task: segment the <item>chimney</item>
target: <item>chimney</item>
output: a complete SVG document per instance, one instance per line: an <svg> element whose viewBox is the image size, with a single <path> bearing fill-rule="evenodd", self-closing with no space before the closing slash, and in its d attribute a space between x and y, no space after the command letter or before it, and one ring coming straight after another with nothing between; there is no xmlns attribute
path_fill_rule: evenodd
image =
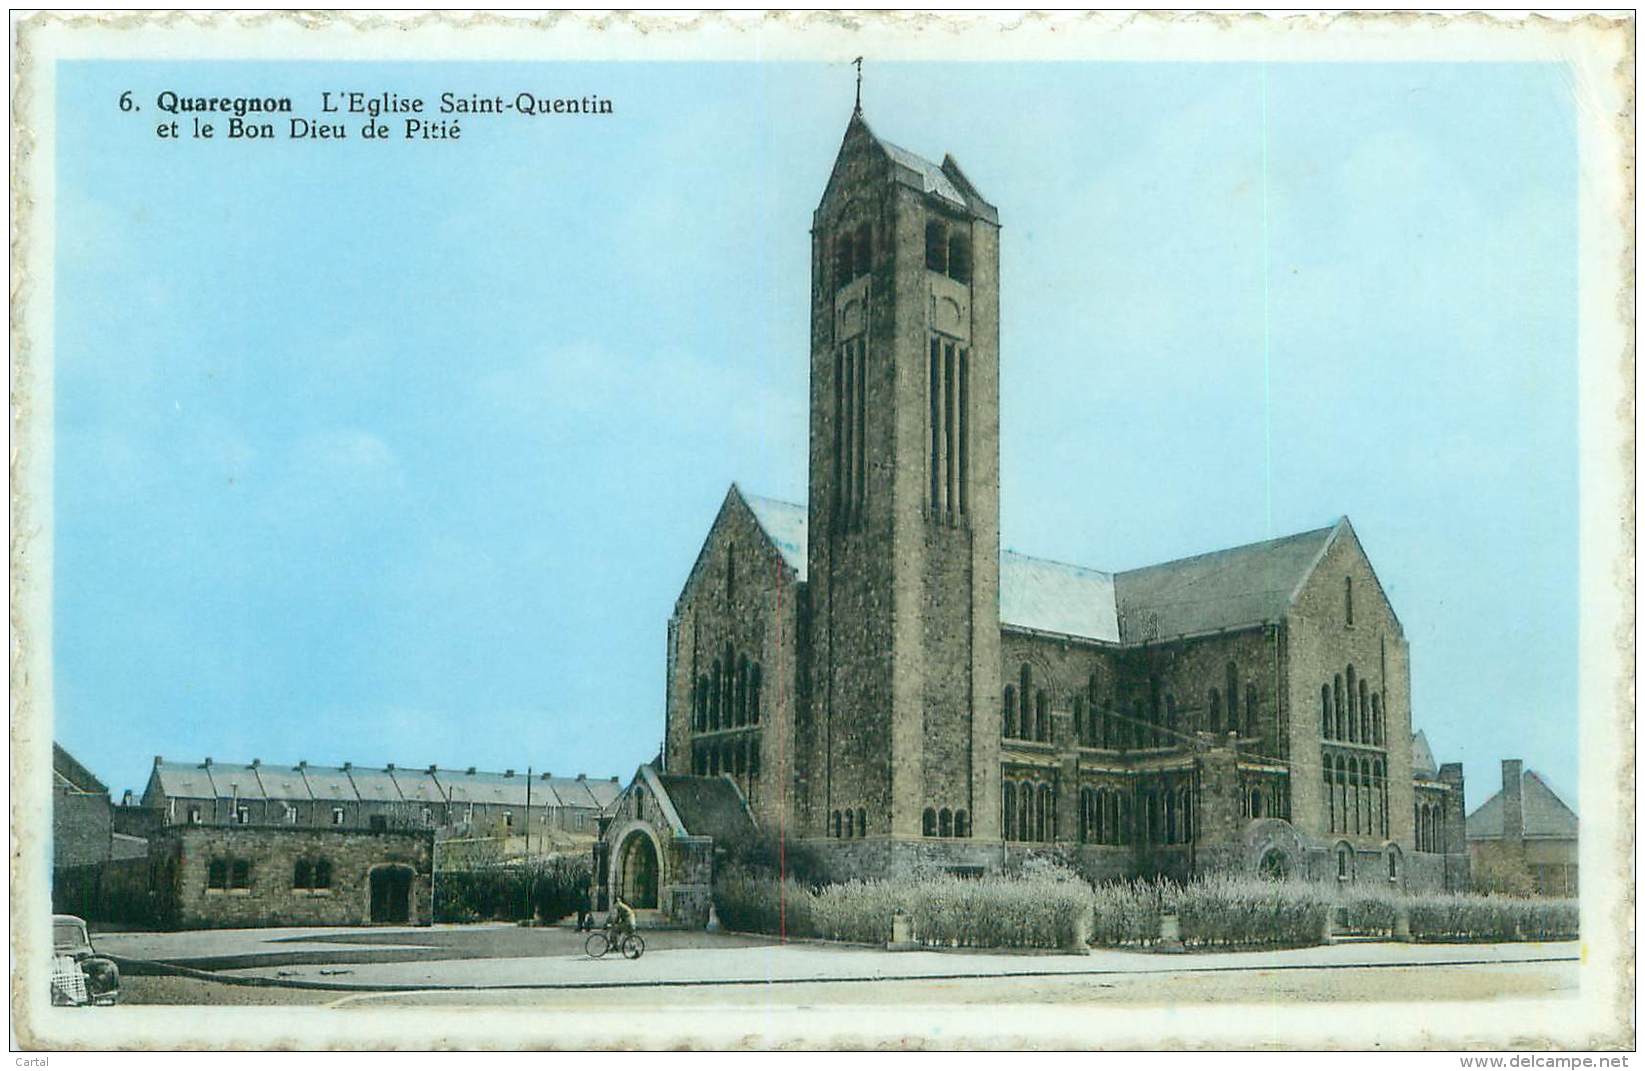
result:
<svg viewBox="0 0 1645 1071"><path fill-rule="evenodd" d="M437 771L437 764L430 764L427 768L427 773L431 775L435 774Z"/></svg>
<svg viewBox="0 0 1645 1071"><path fill-rule="evenodd" d="M210 768L212 764L212 758L208 756L204 760L203 764L202 764L204 768Z"/></svg>
<svg viewBox="0 0 1645 1071"><path fill-rule="evenodd" d="M342 770L346 772L351 771L352 767L352 763L346 760L342 765Z"/></svg>
<svg viewBox="0 0 1645 1071"><path fill-rule="evenodd" d="M551 779L552 774L546 771L541 774L541 779L545 781Z"/></svg>
<svg viewBox="0 0 1645 1071"><path fill-rule="evenodd" d="M466 773L468 775L475 775L477 772L477 768L473 766L467 768Z"/></svg>
<svg viewBox="0 0 1645 1071"><path fill-rule="evenodd" d="M306 771L307 763L306 759L304 760L300 760L296 768L300 771Z"/></svg>
<svg viewBox="0 0 1645 1071"><path fill-rule="evenodd" d="M581 781L586 781L587 777L586 773L578 773L576 779L576 780Z"/></svg>
<svg viewBox="0 0 1645 1071"><path fill-rule="evenodd" d="M256 769L260 767L260 758L253 758L250 764L251 768Z"/></svg>
<svg viewBox="0 0 1645 1071"><path fill-rule="evenodd" d="M511 778L515 775L515 771L512 769L507 769L504 774L505 777Z"/></svg>
<svg viewBox="0 0 1645 1071"><path fill-rule="evenodd" d="M615 774L608 779L612 783L618 783L618 778Z"/></svg>
<svg viewBox="0 0 1645 1071"><path fill-rule="evenodd" d="M154 764L156 767L160 766L163 762L163 756L159 755L154 755Z"/></svg>
<svg viewBox="0 0 1645 1071"><path fill-rule="evenodd" d="M393 773L395 769L395 763L388 763L385 768L388 773Z"/></svg>
<svg viewBox="0 0 1645 1071"><path fill-rule="evenodd" d="M1504 840L1518 841L1523 839L1524 831L1522 792L1522 761L1518 759L1503 759L1502 764L1503 831Z"/></svg>

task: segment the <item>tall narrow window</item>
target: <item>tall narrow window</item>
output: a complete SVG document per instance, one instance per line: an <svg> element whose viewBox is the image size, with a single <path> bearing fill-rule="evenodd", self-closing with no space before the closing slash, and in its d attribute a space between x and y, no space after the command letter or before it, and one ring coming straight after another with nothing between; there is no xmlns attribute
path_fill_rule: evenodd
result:
<svg viewBox="0 0 1645 1071"><path fill-rule="evenodd" d="M946 273L948 266L948 247L945 228L942 222L932 219L926 226L926 249L925 253L926 267L930 270L941 273Z"/></svg>
<svg viewBox="0 0 1645 1071"><path fill-rule="evenodd" d="M1354 666L1348 665L1346 673L1347 740L1357 743L1360 739L1358 728L1358 702L1356 690L1356 672Z"/></svg>
<svg viewBox="0 0 1645 1071"><path fill-rule="evenodd" d="M1030 701L1032 676L1030 666L1025 663L1020 667L1019 718L1018 726L1020 737L1027 738L1031 737L1031 716Z"/></svg>
<svg viewBox="0 0 1645 1071"><path fill-rule="evenodd" d="M1073 716L1073 734L1076 744L1083 743L1085 723L1084 701L1082 696L1076 695L1072 700Z"/></svg>
<svg viewBox="0 0 1645 1071"><path fill-rule="evenodd" d="M1258 733L1257 724L1257 709L1258 705L1257 692L1254 684L1247 684L1245 696L1245 735L1254 736Z"/></svg>
<svg viewBox="0 0 1645 1071"><path fill-rule="evenodd" d="M1238 706L1238 674L1236 664L1230 661L1225 668L1225 676L1227 711L1227 729L1231 732L1237 732L1239 727Z"/></svg>
<svg viewBox="0 0 1645 1071"><path fill-rule="evenodd" d="M1345 619L1347 625L1352 626L1354 622L1353 588L1352 577L1344 577Z"/></svg>
<svg viewBox="0 0 1645 1071"><path fill-rule="evenodd" d="M870 274L872 267L873 241L871 224L864 222L858 226L854 246L854 277L860 277Z"/></svg>
<svg viewBox="0 0 1645 1071"><path fill-rule="evenodd" d="M948 838L953 836L953 818L951 810L945 807L938 812L937 833L939 837Z"/></svg>
<svg viewBox="0 0 1645 1071"><path fill-rule="evenodd" d="M845 421L845 380L844 351L842 346L835 353L833 384L834 388L834 429L834 469L833 504L836 518L843 517L843 508L845 500L844 485L847 451Z"/></svg>
<svg viewBox="0 0 1645 1071"><path fill-rule="evenodd" d="M947 261L947 274L956 281L968 285L971 281L971 254L969 242L965 235L957 231L949 237Z"/></svg>
<svg viewBox="0 0 1645 1071"><path fill-rule="evenodd" d="M1209 690L1208 703L1208 718L1207 729L1213 733L1221 733L1222 717L1221 698L1217 689L1213 688Z"/></svg>
<svg viewBox="0 0 1645 1071"><path fill-rule="evenodd" d="M1332 714L1332 705L1329 685L1322 685L1321 692L1321 736L1328 739L1333 737Z"/></svg>
<svg viewBox="0 0 1645 1071"><path fill-rule="evenodd" d="M958 448L955 421L956 389L955 347L952 343L944 343L944 366L945 492L945 497L950 517L955 511L958 503L957 484Z"/></svg>
<svg viewBox="0 0 1645 1071"><path fill-rule="evenodd" d="M1041 742L1049 742L1049 706L1047 693L1042 689L1036 693L1035 702L1034 740Z"/></svg>
<svg viewBox="0 0 1645 1071"><path fill-rule="evenodd" d="M926 807L922 815L922 836L932 837L937 835L937 812L932 808Z"/></svg>
<svg viewBox="0 0 1645 1071"><path fill-rule="evenodd" d="M943 433L942 428L941 342L934 335L929 342L929 417L930 439L929 476L929 503L933 516L941 513L944 508L942 478L943 467L942 448Z"/></svg>
<svg viewBox="0 0 1645 1071"><path fill-rule="evenodd" d="M1017 732L1017 714L1016 691L1015 686L1007 685L1004 690L1002 717L1002 735L1008 738L1015 737Z"/></svg>
<svg viewBox="0 0 1645 1071"><path fill-rule="evenodd" d="M1332 687L1334 718L1334 737L1339 740L1345 738L1345 727L1344 698L1342 688L1342 678L1340 674L1334 676Z"/></svg>
<svg viewBox="0 0 1645 1071"><path fill-rule="evenodd" d="M1366 680L1361 678L1359 682L1359 692L1360 738L1363 743L1374 743L1373 730L1372 705Z"/></svg>
<svg viewBox="0 0 1645 1071"><path fill-rule="evenodd" d="M968 374L968 350L962 347L957 350L958 370L957 431L958 458L956 462L958 502L958 508L962 517L968 515L968 457L969 453L968 432L969 393Z"/></svg>
<svg viewBox="0 0 1645 1071"><path fill-rule="evenodd" d="M834 285L836 289L843 286L853 279L854 261L853 237L849 232L843 232L836 237L834 245Z"/></svg>
<svg viewBox="0 0 1645 1071"><path fill-rule="evenodd" d="M1014 782L1006 781L1002 787L1002 800L1003 834L1006 840L1017 840L1016 803L1016 795Z"/></svg>
<svg viewBox="0 0 1645 1071"><path fill-rule="evenodd" d="M1332 759L1328 753L1323 758L1323 781L1328 807L1328 832L1337 832L1337 820Z"/></svg>

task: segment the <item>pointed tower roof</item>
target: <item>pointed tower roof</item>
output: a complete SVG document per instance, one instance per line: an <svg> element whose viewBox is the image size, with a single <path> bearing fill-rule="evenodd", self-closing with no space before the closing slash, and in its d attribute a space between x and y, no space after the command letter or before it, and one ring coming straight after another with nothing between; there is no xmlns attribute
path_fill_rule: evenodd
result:
<svg viewBox="0 0 1645 1071"><path fill-rule="evenodd" d="M850 154L857 139L863 139L876 150L888 164L888 177L890 181L919 191L923 194L997 225L999 220L997 209L983 197L965 175L951 155L945 155L941 165L875 135L860 110L854 111L847 126L823 200L827 200L842 170L842 162Z"/></svg>

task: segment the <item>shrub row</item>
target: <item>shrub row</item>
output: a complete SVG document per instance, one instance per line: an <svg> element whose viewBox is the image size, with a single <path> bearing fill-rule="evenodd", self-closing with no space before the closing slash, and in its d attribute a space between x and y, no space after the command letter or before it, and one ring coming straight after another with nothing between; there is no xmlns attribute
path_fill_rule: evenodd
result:
<svg viewBox="0 0 1645 1071"><path fill-rule="evenodd" d="M533 918L552 923L572 913L587 897L592 865L586 855L552 857L524 862L436 870L434 877L434 921L439 922L472 922L486 920L519 920Z"/></svg>
<svg viewBox="0 0 1645 1071"><path fill-rule="evenodd" d="M961 878L933 875L897 881L855 881L812 889L789 880L780 886L774 880L728 873L715 881L715 905L722 924L734 930L880 944L892 939L892 918L899 909L909 917L916 939L930 946L949 947L1058 948L1074 942L1088 921L1092 903L1090 888L1079 881L1052 876Z"/></svg>
<svg viewBox="0 0 1645 1071"><path fill-rule="evenodd" d="M723 874L715 883L715 902L722 924L733 930L881 944L891 938L892 917L899 908L910 917L916 940L937 947L1055 948L1068 945L1083 925L1092 944L1113 947L1151 947L1159 942L1162 915L1175 914L1184 947L1221 949L1311 945L1319 943L1328 913L1335 911L1339 932L1391 937L1402 905L1407 912L1412 936L1418 939L1488 941L1566 939L1577 935L1577 902L1463 895L1414 895L1338 889L1304 882L1274 882L1255 877L1213 876L1182 886L1159 878L1090 886L1057 870L963 879L939 875L812 887L741 873Z"/></svg>

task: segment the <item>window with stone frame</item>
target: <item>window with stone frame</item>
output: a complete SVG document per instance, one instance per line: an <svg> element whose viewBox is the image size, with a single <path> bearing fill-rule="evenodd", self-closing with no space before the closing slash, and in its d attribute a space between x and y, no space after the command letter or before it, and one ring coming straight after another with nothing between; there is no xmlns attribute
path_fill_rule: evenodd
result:
<svg viewBox="0 0 1645 1071"><path fill-rule="evenodd" d="M937 814L934 808L926 807L922 815L922 836L933 837L937 835Z"/></svg>
<svg viewBox="0 0 1645 1071"><path fill-rule="evenodd" d="M250 890L250 883L251 865L249 860L241 858L236 858L230 861L229 888L233 890Z"/></svg>
<svg viewBox="0 0 1645 1071"><path fill-rule="evenodd" d="M225 890L228 888L229 874L229 861L225 858L213 858L208 861L207 876L207 889Z"/></svg>

